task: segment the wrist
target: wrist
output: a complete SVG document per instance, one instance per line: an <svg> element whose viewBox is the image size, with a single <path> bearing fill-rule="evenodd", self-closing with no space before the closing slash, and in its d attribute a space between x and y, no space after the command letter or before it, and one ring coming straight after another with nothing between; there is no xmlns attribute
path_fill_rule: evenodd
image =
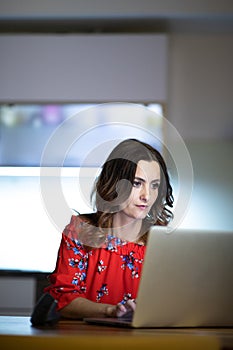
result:
<svg viewBox="0 0 233 350"><path fill-rule="evenodd" d="M112 305L107 305L105 309L105 316L108 317L114 317L116 312L116 307Z"/></svg>

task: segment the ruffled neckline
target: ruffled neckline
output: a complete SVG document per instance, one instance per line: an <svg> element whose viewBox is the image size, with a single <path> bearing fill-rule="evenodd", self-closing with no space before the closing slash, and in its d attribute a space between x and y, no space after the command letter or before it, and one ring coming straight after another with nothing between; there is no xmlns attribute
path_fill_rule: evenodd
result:
<svg viewBox="0 0 233 350"><path fill-rule="evenodd" d="M129 240L124 240L118 237L111 234L108 234L105 240L105 245L106 247L110 245L121 246L128 245L126 244L130 244L142 246L145 245L140 243L135 242L127 241Z"/></svg>
<svg viewBox="0 0 233 350"><path fill-rule="evenodd" d="M98 247L95 248L100 249L104 249L105 251L114 252L118 254L124 255L129 253L133 251L133 252L138 253L143 255L146 247L145 245L137 242L133 242L122 239L110 233L108 234L107 234L104 242ZM85 244L80 237L76 237L78 233L77 228L81 228L84 222L85 221L78 216L73 216L71 217L71 221L70 223L65 230L65 233L68 234L67 230L68 231L69 231L76 234L71 235L75 242L84 246ZM94 248L88 251L91 252Z"/></svg>
<svg viewBox="0 0 233 350"><path fill-rule="evenodd" d="M120 239L120 238L110 234L108 234L106 238L105 242L101 248L102 248L108 251L114 252L120 254L128 254L128 253L133 251L135 253L143 253L145 249L145 245L144 244L140 244L136 242L131 242L126 240Z"/></svg>

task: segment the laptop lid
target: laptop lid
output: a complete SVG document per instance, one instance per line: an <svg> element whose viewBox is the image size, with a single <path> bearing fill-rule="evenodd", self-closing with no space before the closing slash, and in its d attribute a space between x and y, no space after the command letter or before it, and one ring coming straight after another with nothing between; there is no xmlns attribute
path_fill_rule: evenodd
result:
<svg viewBox="0 0 233 350"><path fill-rule="evenodd" d="M200 327L233 326L233 232L226 232L179 228L171 231L165 227L153 226L150 231L146 254L137 299L137 304L132 323L132 327Z"/></svg>

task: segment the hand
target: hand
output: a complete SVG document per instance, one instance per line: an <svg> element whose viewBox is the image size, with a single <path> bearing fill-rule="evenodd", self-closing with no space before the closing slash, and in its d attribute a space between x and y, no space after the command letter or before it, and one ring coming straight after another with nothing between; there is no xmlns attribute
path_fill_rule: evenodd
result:
<svg viewBox="0 0 233 350"><path fill-rule="evenodd" d="M109 307L108 309L107 316L110 317L120 317L124 316L127 312L133 311L134 312L136 308L136 304L134 300L130 299L129 299L125 304L119 303L117 305Z"/></svg>

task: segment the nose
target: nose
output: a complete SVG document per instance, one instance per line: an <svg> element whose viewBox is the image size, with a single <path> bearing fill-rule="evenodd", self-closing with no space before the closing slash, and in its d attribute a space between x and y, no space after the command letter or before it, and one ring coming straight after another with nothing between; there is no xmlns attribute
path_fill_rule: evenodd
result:
<svg viewBox="0 0 233 350"><path fill-rule="evenodd" d="M142 188L140 195L140 200L142 200L144 202L148 202L150 197L150 191L149 186L145 185Z"/></svg>

